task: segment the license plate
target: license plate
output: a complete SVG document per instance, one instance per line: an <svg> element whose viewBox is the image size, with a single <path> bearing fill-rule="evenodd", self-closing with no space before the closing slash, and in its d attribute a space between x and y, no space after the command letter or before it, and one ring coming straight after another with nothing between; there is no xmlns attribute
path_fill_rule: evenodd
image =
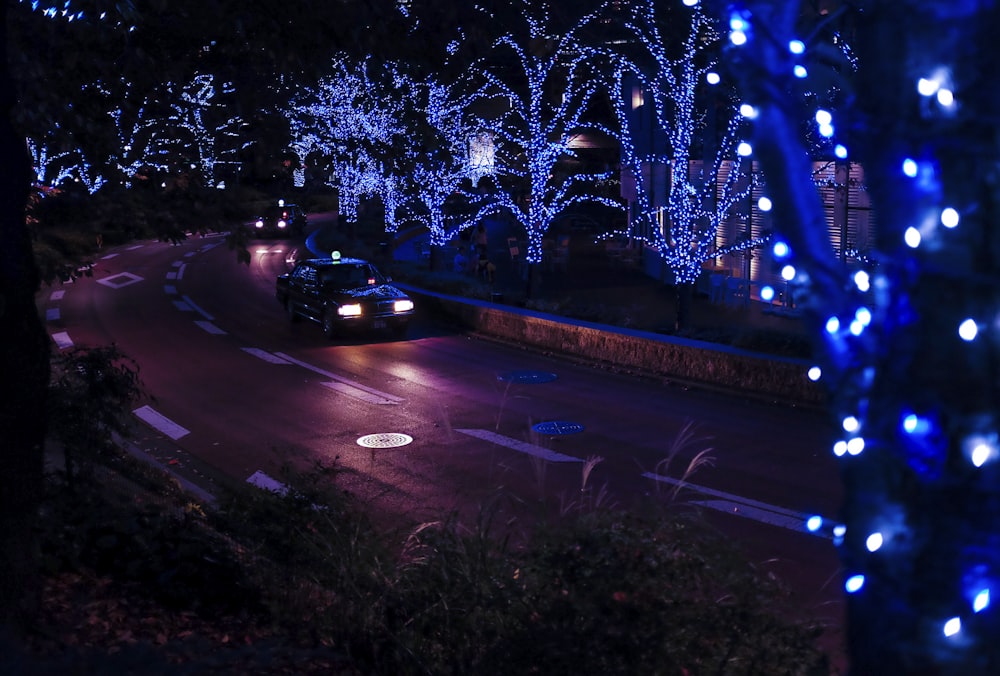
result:
<svg viewBox="0 0 1000 676"><path fill-rule="evenodd" d="M374 320L373 323L373 328L376 329L385 329L387 325L385 320Z"/></svg>

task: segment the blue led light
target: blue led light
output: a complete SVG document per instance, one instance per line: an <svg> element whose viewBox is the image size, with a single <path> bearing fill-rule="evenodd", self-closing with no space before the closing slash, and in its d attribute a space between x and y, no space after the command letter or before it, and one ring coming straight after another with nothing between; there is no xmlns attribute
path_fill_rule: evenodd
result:
<svg viewBox="0 0 1000 676"><path fill-rule="evenodd" d="M978 334L978 327L977 323L974 319L968 318L961 323L958 330L960 336L964 341L969 342L974 341Z"/></svg>
<svg viewBox="0 0 1000 676"><path fill-rule="evenodd" d="M761 288L760 292L760 296L761 300L766 302L770 302L774 299L775 295L774 288L768 285L766 285Z"/></svg>
<svg viewBox="0 0 1000 676"><path fill-rule="evenodd" d="M804 53L805 49L805 44L801 40L795 39L790 41L788 46L789 52L796 55L800 55Z"/></svg>
<svg viewBox="0 0 1000 676"><path fill-rule="evenodd" d="M917 162L910 158L906 158L903 162L902 167L903 172L907 177L914 178L918 175L919 168Z"/></svg>
<svg viewBox="0 0 1000 676"><path fill-rule="evenodd" d="M854 575L848 578L845 583L845 590L849 593L856 593L865 585L865 576L860 574L857 575Z"/></svg>
<svg viewBox="0 0 1000 676"><path fill-rule="evenodd" d="M827 321L825 325L825 330L830 334L836 334L840 329L840 320L835 316L831 316Z"/></svg>
<svg viewBox="0 0 1000 676"><path fill-rule="evenodd" d="M822 516L815 515L808 518L805 523L807 530L811 532L815 532L821 528L823 523Z"/></svg>
<svg viewBox="0 0 1000 676"><path fill-rule="evenodd" d="M772 248L772 252L775 257L780 259L788 256L791 252L790 248L786 242L779 240L773 244Z"/></svg>
<svg viewBox="0 0 1000 676"><path fill-rule="evenodd" d="M990 604L990 590L986 588L977 593L973 601L973 610L977 613L987 608Z"/></svg>

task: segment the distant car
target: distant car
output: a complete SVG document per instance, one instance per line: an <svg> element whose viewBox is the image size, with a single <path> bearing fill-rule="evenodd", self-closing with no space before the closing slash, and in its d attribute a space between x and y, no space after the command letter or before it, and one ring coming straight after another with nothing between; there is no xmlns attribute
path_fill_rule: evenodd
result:
<svg viewBox="0 0 1000 676"><path fill-rule="evenodd" d="M264 212L254 220L252 230L259 237L274 237L299 236L303 234L308 222L306 214L299 206L292 204L286 204L283 200L279 200L277 204L267 207Z"/></svg>
<svg viewBox="0 0 1000 676"><path fill-rule="evenodd" d="M354 258L343 258L335 251L330 258L307 259L298 262L290 272L280 275L276 281L276 298L283 306L290 321L296 321L301 317L320 323L326 336L333 337L341 333L385 330L397 335L404 335L414 311L414 303L370 262Z"/></svg>

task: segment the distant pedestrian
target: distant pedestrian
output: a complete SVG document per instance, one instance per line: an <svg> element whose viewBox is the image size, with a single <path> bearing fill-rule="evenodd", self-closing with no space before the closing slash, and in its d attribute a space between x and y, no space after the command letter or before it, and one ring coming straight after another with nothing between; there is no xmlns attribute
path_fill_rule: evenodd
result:
<svg viewBox="0 0 1000 676"><path fill-rule="evenodd" d="M488 235L484 224L479 223L476 230L474 242L477 250L481 258L488 258Z"/></svg>

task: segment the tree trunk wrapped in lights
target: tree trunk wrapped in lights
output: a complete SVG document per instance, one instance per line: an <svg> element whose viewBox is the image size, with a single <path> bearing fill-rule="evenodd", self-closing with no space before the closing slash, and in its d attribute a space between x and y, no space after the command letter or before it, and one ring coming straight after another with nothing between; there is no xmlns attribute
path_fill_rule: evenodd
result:
<svg viewBox="0 0 1000 676"><path fill-rule="evenodd" d="M532 6L522 2L527 31L524 35L507 34L496 43L496 52L513 52L513 61L492 60L504 66L482 72L492 96L508 106L493 125L500 182L509 191L498 194L499 205L511 214L527 235L528 296L537 282L536 269L543 259L543 237L558 217L575 204L589 202L620 209L622 204L595 193L593 186L596 181L609 177L611 173L567 173L558 163L576 155L570 142L588 127L586 116L601 83L593 68L597 52L577 42L574 31L591 20L592 16L583 17L573 30L553 35L547 4Z"/></svg>
<svg viewBox="0 0 1000 676"><path fill-rule="evenodd" d="M622 150L622 167L635 177L635 214L641 226L628 233L635 238L638 229L649 233L648 242L656 249L673 274L678 296L677 328L684 328L693 287L702 271L702 265L713 258L761 247L769 237L744 237L720 247L718 241L719 230L738 204L746 203L759 179L744 166L747 145L740 142L746 119L723 91L715 72L719 32L699 5L675 10L688 24L687 34L679 48L662 30L663 21L652 0L645 0L632 6L627 27L639 48L618 54L616 76L619 93L616 103ZM654 173L650 168L658 164L669 167L670 175L665 198L666 221L661 224L654 196ZM691 177L691 159L700 135L704 138L705 164L700 177ZM645 116L652 142L638 138L637 116L643 115L642 106L650 110ZM713 136L717 117L722 115L724 128L718 140ZM728 174L723 171L725 163L730 162Z"/></svg>
<svg viewBox="0 0 1000 676"><path fill-rule="evenodd" d="M798 131L802 99L790 94L806 89L806 74L822 65L808 49L790 51L799 10L794 3L760 0L726 16L732 29L731 65L744 75L744 95L760 108L755 143L796 268L796 282L815 333L840 435L831 445L841 460L847 498L834 536L842 552L852 667L856 673L986 674L1000 671L1000 616L990 598L1000 592L1000 487L998 318L1000 311L1000 240L994 235L1000 197L1000 152L995 125L1000 116L1000 92L990 78L996 63L1000 6L968 0L868 3L854 17L860 67L852 88L854 107L833 111L842 142L862 162L880 223L871 269L847 269L834 258L824 235L822 212L808 170L810 161Z"/></svg>

